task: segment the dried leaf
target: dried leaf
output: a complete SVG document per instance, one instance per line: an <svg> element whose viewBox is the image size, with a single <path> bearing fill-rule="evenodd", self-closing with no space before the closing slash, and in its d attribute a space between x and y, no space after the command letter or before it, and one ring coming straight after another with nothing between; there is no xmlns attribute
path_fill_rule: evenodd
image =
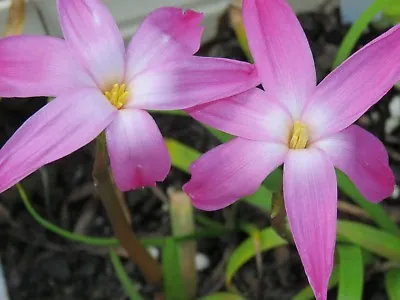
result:
<svg viewBox="0 0 400 300"><path fill-rule="evenodd" d="M22 33L25 17L25 0L13 0L9 9L7 22L6 25L6 29L4 34L5 36L18 35Z"/></svg>

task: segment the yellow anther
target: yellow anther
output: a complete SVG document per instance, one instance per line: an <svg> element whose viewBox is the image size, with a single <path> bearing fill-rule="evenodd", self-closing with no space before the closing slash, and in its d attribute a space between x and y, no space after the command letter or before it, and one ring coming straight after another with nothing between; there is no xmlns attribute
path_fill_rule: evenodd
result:
<svg viewBox="0 0 400 300"><path fill-rule="evenodd" d="M302 149L306 148L308 140L308 130L306 126L302 123L298 121L296 121L293 126L293 128L291 136L289 143L289 148L292 149Z"/></svg>
<svg viewBox="0 0 400 300"><path fill-rule="evenodd" d="M128 98L128 93L126 90L126 84L114 84L110 90L105 92L104 93L105 97L109 100L110 103L118 109L122 108L126 103Z"/></svg>

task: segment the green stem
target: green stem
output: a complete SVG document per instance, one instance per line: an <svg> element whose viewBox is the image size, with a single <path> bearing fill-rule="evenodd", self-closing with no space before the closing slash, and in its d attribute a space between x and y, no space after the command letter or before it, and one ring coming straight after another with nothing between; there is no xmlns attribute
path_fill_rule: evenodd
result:
<svg viewBox="0 0 400 300"><path fill-rule="evenodd" d="M347 59L354 48L357 42L365 29L375 16L381 12L392 0L376 0L365 10L353 24L343 40L339 49L336 57L333 64L333 68L335 68Z"/></svg>
<svg viewBox="0 0 400 300"><path fill-rule="evenodd" d="M50 222L41 216L33 207L21 184L17 184L16 186L25 207L34 220L38 222L42 227L71 241L93 246L108 247L116 247L120 245L119 241L115 238L92 237L75 233L62 228ZM232 231L223 227L223 225L219 228L201 229L192 234L174 238L176 242L186 241L205 237L206 238L218 237ZM165 241L170 237L152 237L148 238L139 239L144 246L155 246L162 247L165 243Z"/></svg>
<svg viewBox="0 0 400 300"><path fill-rule="evenodd" d="M114 238L99 238L93 237L77 234L61 228L53 224L45 219L37 213L31 204L28 197L25 192L21 184L17 184L16 187L23 202L26 208L33 218L42 226L50 231L59 235L67 239L77 242L89 245L98 246L111 247L119 245L119 241Z"/></svg>
<svg viewBox="0 0 400 300"><path fill-rule="evenodd" d="M120 260L116 252L112 249L110 251L110 259L117 276L123 287L130 300L142 300L142 298L126 273Z"/></svg>

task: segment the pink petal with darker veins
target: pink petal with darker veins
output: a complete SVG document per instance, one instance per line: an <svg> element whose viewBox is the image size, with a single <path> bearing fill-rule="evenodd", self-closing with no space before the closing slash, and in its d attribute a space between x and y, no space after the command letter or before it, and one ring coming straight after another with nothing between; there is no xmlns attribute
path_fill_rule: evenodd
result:
<svg viewBox="0 0 400 300"><path fill-rule="evenodd" d="M194 56L157 69L148 70L135 77L133 81L129 84L129 90L134 100L127 104L128 107L144 109L164 110L183 109L234 95L250 89L258 85L259 81L257 74L253 65L243 62L228 59L205 57L198 57Z"/></svg>
<svg viewBox="0 0 400 300"><path fill-rule="evenodd" d="M329 137L324 138L312 145L322 150L329 156L335 166L346 174L366 198L368 200L374 202L379 202L390 196L393 193L395 182L394 176L389 164L388 154L382 142L370 133L355 124L346 129Z"/></svg>
<svg viewBox="0 0 400 300"><path fill-rule="evenodd" d="M252 54L264 88L270 95L285 104L294 117L298 118L310 95L314 92L316 85L316 76L312 54L305 34L294 12L285 0L243 0L243 18L249 45Z"/></svg>
<svg viewBox="0 0 400 300"><path fill-rule="evenodd" d="M219 146L209 151L203 155L190 166L190 170L192 177L190 181L184 185L183 190L191 197L193 205L198 209L207 210L215 210L223 208L231 204L242 197L250 195L256 192L267 175L281 165L287 153L287 149L284 145L258 141L246 140L241 138L237 138L227 143Z"/></svg>
<svg viewBox="0 0 400 300"><path fill-rule="evenodd" d="M82 65L92 76L98 85L100 89L108 89L113 83L120 83L124 75L124 63L125 50L123 40L116 23L111 14L101 0L58 0L58 7L61 25L66 42L74 56L78 58Z"/></svg>
<svg viewBox="0 0 400 300"><path fill-rule="evenodd" d="M5 97L22 97L45 96L58 96L64 93L71 92L80 87L95 87L95 84L88 74L84 72L79 63L74 60L64 40L58 38L42 36L13 36L0 39L0 96Z"/></svg>
<svg viewBox="0 0 400 300"><path fill-rule="evenodd" d="M116 115L117 111L109 103L101 93L94 89L83 89L67 95L59 96L41 109L27 120L8 141L0 151L0 192L2 192L43 166L61 158L75 151L90 142L108 126Z"/></svg>
<svg viewBox="0 0 400 300"><path fill-rule="evenodd" d="M127 58L126 80L129 82L138 74L149 68L156 68L172 61L180 60L190 56L197 52L200 47L201 35L204 28L200 25L203 15L191 10L184 10L172 7L165 7L154 10L147 16L133 37L127 49Z"/></svg>
<svg viewBox="0 0 400 300"><path fill-rule="evenodd" d="M257 88L254 88L250 90L234 96L189 108L185 111L195 119L209 126L233 135L248 139L257 140L264 140L287 144L290 132L292 129L292 119L290 114L282 104L274 99L270 99L267 93Z"/></svg>
<svg viewBox="0 0 400 300"><path fill-rule="evenodd" d="M400 79L400 25L397 25L371 42L353 55L323 80L318 86L316 92L313 96L303 114L302 118L309 124L313 140L315 141L324 136L328 136L339 131L344 129L353 123L373 105L381 99Z"/></svg>
<svg viewBox="0 0 400 300"><path fill-rule="evenodd" d="M306 273L317 300L327 300L327 289L330 275L332 270L336 236L337 202L337 184L334 168L328 157L321 151L317 149L308 149L306 150L290 150L284 163L284 181L283 185L285 206L292 234Z"/></svg>
<svg viewBox="0 0 400 300"><path fill-rule="evenodd" d="M163 181L168 174L171 164L169 154L160 132L155 122L147 112L141 110L129 109L123 109L118 112L118 116L106 130L107 145L112 169L117 186L120 190L125 191L132 189L155 185L157 181Z"/></svg>

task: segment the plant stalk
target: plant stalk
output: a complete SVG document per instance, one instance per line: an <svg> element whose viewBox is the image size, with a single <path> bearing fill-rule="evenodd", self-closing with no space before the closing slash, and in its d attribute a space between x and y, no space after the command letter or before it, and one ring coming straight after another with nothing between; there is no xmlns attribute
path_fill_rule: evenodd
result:
<svg viewBox="0 0 400 300"><path fill-rule="evenodd" d="M95 187L109 218L116 238L120 241L121 245L127 252L131 260L138 266L146 280L156 291L155 299L163 299L163 295L158 291L161 291L163 279L162 278L162 269L158 262L152 258L135 234L132 230L123 207L124 201L123 195L116 186L108 166L108 158L106 146L105 136L103 132L96 140L96 153L94 167L92 172Z"/></svg>

